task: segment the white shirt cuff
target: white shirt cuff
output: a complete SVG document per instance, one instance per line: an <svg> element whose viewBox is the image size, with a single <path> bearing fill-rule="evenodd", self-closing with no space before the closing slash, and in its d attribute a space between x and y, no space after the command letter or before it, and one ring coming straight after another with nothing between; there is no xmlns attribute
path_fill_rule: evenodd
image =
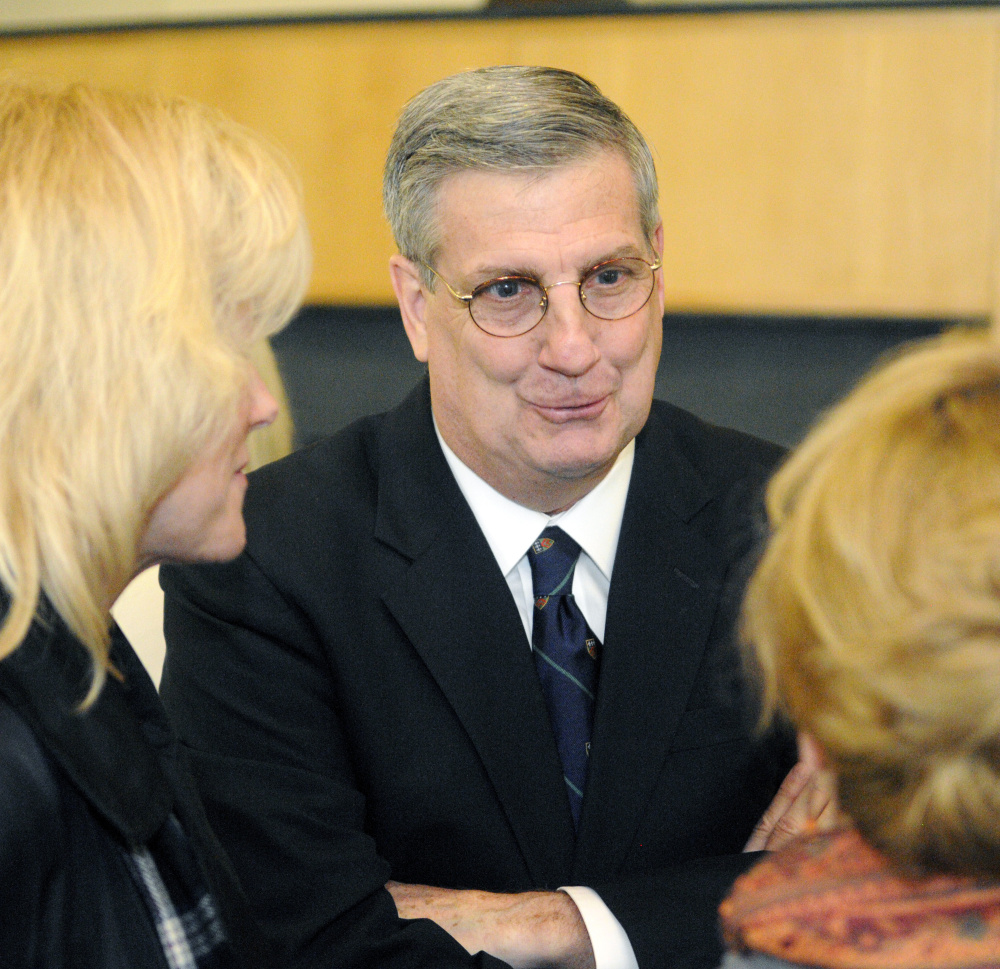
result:
<svg viewBox="0 0 1000 969"><path fill-rule="evenodd" d="M593 889L579 886L559 888L571 897L579 911L589 935L595 959L596 969L638 969L637 961L629 939L622 926Z"/></svg>

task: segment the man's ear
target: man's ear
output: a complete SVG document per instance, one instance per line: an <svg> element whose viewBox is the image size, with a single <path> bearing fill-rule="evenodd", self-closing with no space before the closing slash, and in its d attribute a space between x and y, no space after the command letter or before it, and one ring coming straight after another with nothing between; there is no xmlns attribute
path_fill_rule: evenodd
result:
<svg viewBox="0 0 1000 969"><path fill-rule="evenodd" d="M427 306L427 295L420 277L419 269L413 262L399 254L390 257L389 268L391 282L400 310L405 331L416 359L426 364L428 357L428 344L425 317Z"/></svg>
<svg viewBox="0 0 1000 969"><path fill-rule="evenodd" d="M663 267L656 276L656 285L658 297L660 305L660 316L662 317L664 309L665 289L664 278L665 280L665 269ZM655 251L662 263L663 249L663 224L661 220L654 232L653 236L653 240Z"/></svg>

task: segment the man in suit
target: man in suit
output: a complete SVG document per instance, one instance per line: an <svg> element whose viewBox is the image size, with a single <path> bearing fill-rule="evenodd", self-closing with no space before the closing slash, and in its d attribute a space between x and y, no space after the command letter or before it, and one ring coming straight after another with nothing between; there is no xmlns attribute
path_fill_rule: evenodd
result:
<svg viewBox="0 0 1000 969"><path fill-rule="evenodd" d="M460 74L433 85L410 102L400 120L385 169L385 207L401 252L389 265L407 336L429 375L403 404L255 474L246 500L248 550L232 565L165 570L167 658L161 691L195 762L207 810L286 966L486 966L496 955L518 966L714 966L720 955L714 907L751 856L740 853L795 758L786 738L756 736L733 641L745 560L759 537L756 510L779 449L652 400L663 314L662 230L652 158L640 134L618 108L582 77L550 69L498 68ZM798 780L774 803L755 837L760 846L808 800ZM570 547L561 585L546 586L540 557Z"/></svg>

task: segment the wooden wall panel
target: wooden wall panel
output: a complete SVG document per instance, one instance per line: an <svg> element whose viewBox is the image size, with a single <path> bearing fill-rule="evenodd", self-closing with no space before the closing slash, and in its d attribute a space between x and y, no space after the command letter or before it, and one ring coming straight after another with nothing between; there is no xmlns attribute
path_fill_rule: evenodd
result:
<svg viewBox="0 0 1000 969"><path fill-rule="evenodd" d="M316 251L312 299L339 303L392 301L385 265L393 246L379 208L380 169L395 118L405 100L429 82L458 70L493 63L548 63L584 72L627 109L652 143L660 174L665 225L668 305L673 309L841 314L984 316L1000 298L1000 211L998 165L1000 90L1000 11L951 9L508 20L458 20L219 28L0 38L0 66L17 73L183 93L215 104L284 145L302 174Z"/></svg>

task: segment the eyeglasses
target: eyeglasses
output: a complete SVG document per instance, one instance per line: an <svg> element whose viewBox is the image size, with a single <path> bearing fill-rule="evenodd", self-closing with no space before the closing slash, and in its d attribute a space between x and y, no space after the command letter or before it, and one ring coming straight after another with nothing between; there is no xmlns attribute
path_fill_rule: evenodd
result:
<svg viewBox="0 0 1000 969"><path fill-rule="evenodd" d="M528 332L540 323L547 310L549 289L568 284L577 286L579 298L585 310L596 318L609 321L623 319L635 313L649 301L654 288L654 272L663 265L659 259L652 263L637 257L624 257L603 262L587 270L578 282L567 280L544 286L535 278L527 276L503 276L483 282L469 294L460 294L429 265L421 264L442 282L452 296L466 305L475 324L486 333L499 337L515 337Z"/></svg>

